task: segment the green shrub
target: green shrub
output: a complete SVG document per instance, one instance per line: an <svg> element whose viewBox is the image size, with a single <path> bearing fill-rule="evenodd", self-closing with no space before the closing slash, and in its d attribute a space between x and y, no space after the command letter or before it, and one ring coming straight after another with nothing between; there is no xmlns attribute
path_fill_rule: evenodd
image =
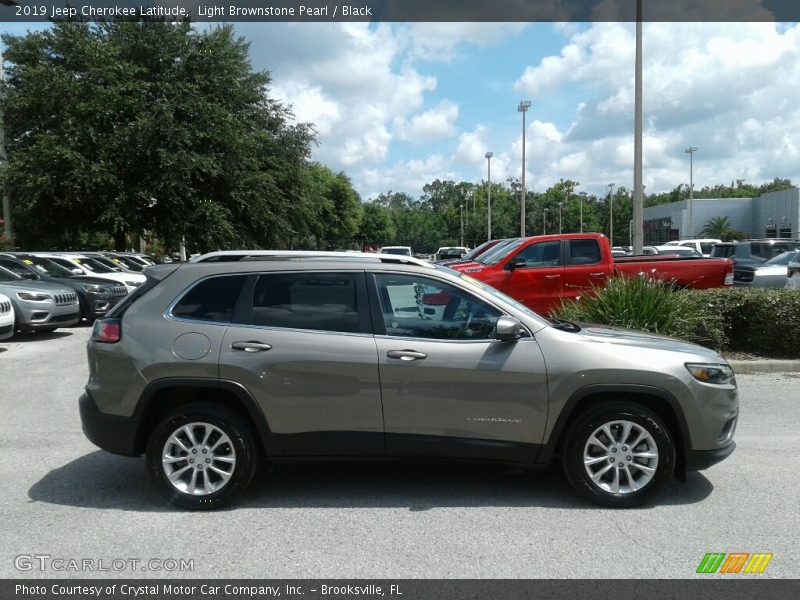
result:
<svg viewBox="0 0 800 600"><path fill-rule="evenodd" d="M563 302L555 314L559 318L647 331L664 335L685 337L694 331L693 314L686 308L689 302L685 295L676 292L672 285L655 279L640 277L615 277L608 280L605 287L588 289L577 300Z"/></svg>
<svg viewBox="0 0 800 600"><path fill-rule="evenodd" d="M706 290L688 290L676 291L672 286L656 280L641 278L612 278L606 287L585 293L576 301L564 302L555 315L560 318L621 327L683 338L720 351L737 351L770 358L800 358L800 291L781 289L722 288Z"/></svg>

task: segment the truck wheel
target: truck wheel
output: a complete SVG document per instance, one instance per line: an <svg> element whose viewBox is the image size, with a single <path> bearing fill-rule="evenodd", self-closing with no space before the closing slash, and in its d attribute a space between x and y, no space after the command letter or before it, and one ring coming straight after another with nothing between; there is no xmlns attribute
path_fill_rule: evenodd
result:
<svg viewBox="0 0 800 600"><path fill-rule="evenodd" d="M160 422L150 436L147 448L147 465L149 474L157 489L170 502L185 509L208 510L219 508L236 500L242 495L251 481L258 465L258 449L252 429L240 416L222 407L207 402L181 406Z"/></svg>
<svg viewBox="0 0 800 600"><path fill-rule="evenodd" d="M580 416L567 431L562 458L565 473L572 486L580 493L594 502L608 507L623 508L638 506L650 500L671 478L675 464L675 446L668 429L656 414L642 406L631 402L614 402L601 405Z"/></svg>

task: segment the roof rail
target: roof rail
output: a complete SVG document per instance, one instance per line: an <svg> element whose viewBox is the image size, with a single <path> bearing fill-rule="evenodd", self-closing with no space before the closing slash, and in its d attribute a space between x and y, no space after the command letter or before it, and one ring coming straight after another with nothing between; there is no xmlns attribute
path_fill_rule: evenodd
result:
<svg viewBox="0 0 800 600"><path fill-rule="evenodd" d="M428 262L423 260L405 256L395 255L384 255L377 253L336 253L336 255L303 255L281 254L259 255L246 255L238 259L238 262L281 261L309 261L332 262L346 262L350 261L365 262L371 262L393 264L407 264L429 268L435 268L435 266Z"/></svg>

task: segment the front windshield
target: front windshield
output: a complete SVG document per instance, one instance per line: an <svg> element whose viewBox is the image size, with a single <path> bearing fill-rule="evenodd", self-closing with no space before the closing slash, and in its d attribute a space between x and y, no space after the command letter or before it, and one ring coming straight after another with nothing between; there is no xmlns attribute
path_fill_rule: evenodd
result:
<svg viewBox="0 0 800 600"><path fill-rule="evenodd" d="M478 258L477 262L487 265L492 265L496 264L511 252L522 244L525 238L514 238L509 240L505 243L501 242L482 257Z"/></svg>
<svg viewBox="0 0 800 600"><path fill-rule="evenodd" d="M19 281L23 278L5 268L0 266L0 281L7 282L14 282Z"/></svg>
<svg viewBox="0 0 800 600"><path fill-rule="evenodd" d="M112 260L106 257L96 256L92 256L91 258L96 261L104 265L110 269L114 272L123 272L122 268Z"/></svg>
<svg viewBox="0 0 800 600"><path fill-rule="evenodd" d="M130 270L137 271L137 272L142 271L144 267L140 264L133 260L128 257L122 256L117 256L113 260ZM123 269L119 269L120 271Z"/></svg>
<svg viewBox="0 0 800 600"><path fill-rule="evenodd" d="M381 250L381 253L388 254L396 255L409 256L410 254L409 250L404 248L385 248Z"/></svg>
<svg viewBox="0 0 800 600"><path fill-rule="evenodd" d="M99 273L113 273L112 269L93 259L89 258L74 258L75 262L84 267L88 270Z"/></svg>
<svg viewBox="0 0 800 600"><path fill-rule="evenodd" d="M778 255L764 262L765 265L782 266L786 266L796 258L800 252L796 251L789 251Z"/></svg>
<svg viewBox="0 0 800 600"><path fill-rule="evenodd" d="M489 250L493 246L495 246L502 242L495 243L494 241L487 241L472 250L466 254L461 258L464 260L473 260L478 256Z"/></svg>
<svg viewBox="0 0 800 600"><path fill-rule="evenodd" d="M74 275L71 271L47 259L36 257L27 257L22 259L22 262L34 268L41 274L64 278L69 277L73 277Z"/></svg>

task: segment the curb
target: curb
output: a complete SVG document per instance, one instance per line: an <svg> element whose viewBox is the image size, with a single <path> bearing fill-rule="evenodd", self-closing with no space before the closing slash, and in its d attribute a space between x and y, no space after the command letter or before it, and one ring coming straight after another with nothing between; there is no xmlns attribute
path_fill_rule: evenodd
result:
<svg viewBox="0 0 800 600"><path fill-rule="evenodd" d="M800 372L800 360L734 360L728 362L736 374L778 373L787 372Z"/></svg>

